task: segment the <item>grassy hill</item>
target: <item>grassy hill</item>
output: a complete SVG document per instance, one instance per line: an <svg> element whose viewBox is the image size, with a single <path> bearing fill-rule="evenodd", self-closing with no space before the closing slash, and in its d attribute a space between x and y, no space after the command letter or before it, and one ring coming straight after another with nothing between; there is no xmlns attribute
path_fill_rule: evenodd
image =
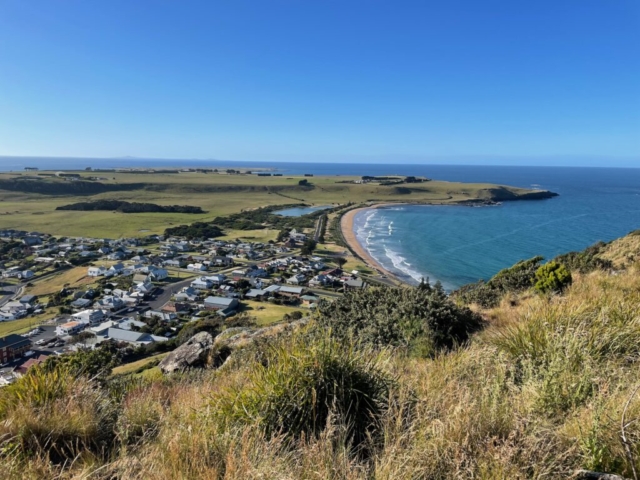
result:
<svg viewBox="0 0 640 480"><path fill-rule="evenodd" d="M321 308L307 328L250 346L234 354L222 368L166 377L137 375L90 379L81 374L89 367L73 364L35 372L14 386L0 390L0 472L7 478L164 478L429 479L531 479L568 478L578 469L616 473L631 478L640 465L640 266L636 260L639 236L633 234L600 247L594 255L611 259L616 265L580 273L580 265L601 265L583 259L571 273L574 282L561 293L540 294L530 287L508 290L530 272L529 264L501 273L499 283L506 292L491 308L455 304L435 287L385 289L353 294Z"/></svg>
<svg viewBox="0 0 640 480"><path fill-rule="evenodd" d="M21 173L0 173L0 228L14 228L24 230L36 230L57 235L117 238L123 236L142 236L151 233L161 233L169 226L201 221L209 221L216 217L262 206L298 203L325 205L369 202L458 203L479 200L512 200L540 194L529 190L485 184L472 184L432 181L398 186L375 183L363 184L347 183L360 177L327 176L309 177L310 186L299 185L302 176L260 177L253 175L234 175L207 173L154 173L146 174L79 171L75 180ZM206 213L198 214L172 213L124 213L116 211L64 211L56 208L71 204L99 200L113 200L170 206L187 204L199 207ZM101 180L88 180L97 176Z"/></svg>

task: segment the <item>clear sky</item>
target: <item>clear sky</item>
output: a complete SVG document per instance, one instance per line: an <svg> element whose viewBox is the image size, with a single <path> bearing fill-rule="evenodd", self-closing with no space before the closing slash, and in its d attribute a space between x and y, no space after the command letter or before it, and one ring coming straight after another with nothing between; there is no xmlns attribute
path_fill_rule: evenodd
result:
<svg viewBox="0 0 640 480"><path fill-rule="evenodd" d="M578 164L588 157L605 165L616 160L640 164L640 1L632 0L427 1L273 0L174 1L148 0L0 0L0 155L99 156L304 161L453 161L471 158L531 159L560 156Z"/></svg>

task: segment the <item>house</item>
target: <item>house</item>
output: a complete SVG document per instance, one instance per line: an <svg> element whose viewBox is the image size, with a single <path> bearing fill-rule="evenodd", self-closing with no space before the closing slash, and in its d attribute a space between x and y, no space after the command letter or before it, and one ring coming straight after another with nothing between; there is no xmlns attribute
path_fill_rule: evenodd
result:
<svg viewBox="0 0 640 480"><path fill-rule="evenodd" d="M161 309L163 312L180 313L184 313L188 312L191 308L189 304L184 303L180 302L175 302L169 301L162 306Z"/></svg>
<svg viewBox="0 0 640 480"><path fill-rule="evenodd" d="M127 317L120 322L120 324L119 328L123 329L124 330L136 330L146 326L146 323L136 320L135 319L131 317Z"/></svg>
<svg viewBox="0 0 640 480"><path fill-rule="evenodd" d="M28 308L33 306L36 302L38 298L34 295L25 295L20 298L19 302L24 305Z"/></svg>
<svg viewBox="0 0 640 480"><path fill-rule="evenodd" d="M97 326L90 328L90 331L94 333L95 335L100 336L105 336L109 328L114 328L119 326L121 322L110 320L100 324Z"/></svg>
<svg viewBox="0 0 640 480"><path fill-rule="evenodd" d="M92 300L85 298L80 298L76 300L72 302L71 302L70 306L75 309L85 309L92 304Z"/></svg>
<svg viewBox="0 0 640 480"><path fill-rule="evenodd" d="M187 266L187 270L192 271L198 272L207 270L207 268L204 264L200 263L192 263L194 264L190 264Z"/></svg>
<svg viewBox="0 0 640 480"><path fill-rule="evenodd" d="M323 274L318 274L310 280L309 285L313 287L314 286L322 286L326 285L331 282L330 281L329 277Z"/></svg>
<svg viewBox="0 0 640 480"><path fill-rule="evenodd" d="M297 274L292 277L286 280L286 283L290 284L297 285L304 283L306 280L306 276L302 274Z"/></svg>
<svg viewBox="0 0 640 480"><path fill-rule="evenodd" d="M82 322L75 321L71 321L61 325L56 326L56 335L60 337L62 336L73 335L81 331L85 328L87 324Z"/></svg>
<svg viewBox="0 0 640 480"><path fill-rule="evenodd" d="M185 287L182 291L175 295L175 299L179 302L190 301L195 301L198 297L199 293L197 289L192 287Z"/></svg>
<svg viewBox="0 0 640 480"><path fill-rule="evenodd" d="M250 299L261 300L269 293L264 290L260 289L251 289L245 294L245 298Z"/></svg>
<svg viewBox="0 0 640 480"><path fill-rule="evenodd" d="M166 269L151 267L150 266L148 270L149 272L149 277L154 281L162 281L166 279L169 275L168 271Z"/></svg>
<svg viewBox="0 0 640 480"><path fill-rule="evenodd" d="M304 306L312 307L316 305L319 300L319 297L312 295L304 295L300 297Z"/></svg>
<svg viewBox="0 0 640 480"><path fill-rule="evenodd" d="M230 267L234 265L234 262L232 258L224 256L214 256L211 260L212 265L223 267Z"/></svg>
<svg viewBox="0 0 640 480"><path fill-rule="evenodd" d="M117 342L123 342L138 346L152 344L150 343L168 341L166 337L155 336L148 333L135 332L135 331L116 328L109 328L104 336Z"/></svg>
<svg viewBox="0 0 640 480"><path fill-rule="evenodd" d="M125 303L122 298L115 295L107 295L94 303L95 308L101 309L114 310L112 311L118 310L124 307Z"/></svg>
<svg viewBox="0 0 640 480"><path fill-rule="evenodd" d="M31 341L26 338L16 334L11 334L4 337L0 337L0 364L3 364L15 359L23 356L31 347Z"/></svg>
<svg viewBox="0 0 640 480"><path fill-rule="evenodd" d="M184 259L180 258L177 258L173 259L165 260L164 265L169 267L180 268L184 267L187 263L188 262Z"/></svg>
<svg viewBox="0 0 640 480"><path fill-rule="evenodd" d="M71 315L76 322L87 324L95 324L101 321L105 316L103 311L99 309L87 309Z"/></svg>
<svg viewBox="0 0 640 480"><path fill-rule="evenodd" d="M213 283L206 278L208 277L200 277L190 283L191 287L195 289L205 290L210 289L213 285Z"/></svg>
<svg viewBox="0 0 640 480"><path fill-rule="evenodd" d="M28 306L18 301L12 301L5 304L2 308L3 311L13 314L16 318L20 318L27 314Z"/></svg>
<svg viewBox="0 0 640 480"><path fill-rule="evenodd" d="M365 282L360 278L353 278L348 280L346 280L343 284L344 291L345 290L361 289L366 287L366 282Z"/></svg>
<svg viewBox="0 0 640 480"><path fill-rule="evenodd" d="M295 298L299 298L303 293L303 287L292 287L281 285L271 285L264 290L270 293L277 293L284 296Z"/></svg>
<svg viewBox="0 0 640 480"><path fill-rule="evenodd" d="M105 275L107 270L104 266L98 266L100 267L93 266L88 268L88 276L92 277L96 277Z"/></svg>
<svg viewBox="0 0 640 480"><path fill-rule="evenodd" d="M144 312L143 317L146 318L151 318L156 317L162 320L167 321L171 321L177 319L177 317L176 313L172 312L166 312L151 310L149 310Z"/></svg>
<svg viewBox="0 0 640 480"><path fill-rule="evenodd" d="M116 261L125 259L126 257L125 253L119 250L108 255L107 258L110 260L116 260Z"/></svg>
<svg viewBox="0 0 640 480"><path fill-rule="evenodd" d="M110 267L108 271L112 274L116 274L115 275L122 273L125 267L124 266L121 262L119 262Z"/></svg>
<svg viewBox="0 0 640 480"><path fill-rule="evenodd" d="M26 374L29 369L33 366L42 364L50 356L46 354L41 354L37 357L33 357L29 359L21 365L16 368L15 371L19 376Z"/></svg>
<svg viewBox="0 0 640 480"><path fill-rule="evenodd" d="M234 298L217 297L211 296L204 299L204 305L205 309L217 311L220 315L227 316L233 314L237 308L239 304L238 300Z"/></svg>
<svg viewBox="0 0 640 480"><path fill-rule="evenodd" d="M212 275L206 276L206 279L211 282L215 285L219 285L225 282L227 278L225 275L221 274L216 274Z"/></svg>
<svg viewBox="0 0 640 480"><path fill-rule="evenodd" d="M34 277L35 275L35 273L33 271L29 270L24 270L17 275L19 279L29 279Z"/></svg>

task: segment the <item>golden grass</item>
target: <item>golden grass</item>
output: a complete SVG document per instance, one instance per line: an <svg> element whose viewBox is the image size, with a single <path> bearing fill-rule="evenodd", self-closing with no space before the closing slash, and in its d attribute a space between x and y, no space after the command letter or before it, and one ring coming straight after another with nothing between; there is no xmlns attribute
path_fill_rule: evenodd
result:
<svg viewBox="0 0 640 480"><path fill-rule="evenodd" d="M120 365L116 367L112 370L112 375L123 375L131 373L143 367L153 363L157 363L169 354L167 353L162 353L148 357L132 362Z"/></svg>
<svg viewBox="0 0 640 480"><path fill-rule="evenodd" d="M57 274L52 275L40 281L35 281L33 287L27 287L26 293L39 296L48 295L58 292L66 285L73 288L85 287L94 283L96 279L87 276L88 266L75 267Z"/></svg>
<svg viewBox="0 0 640 480"><path fill-rule="evenodd" d="M255 318L257 324L261 326L265 326L282 320L285 314L289 314L295 311L299 311L305 314L309 311L306 307L301 306L297 307L293 307L282 305L277 305L267 302L260 302L247 300L243 300L242 304L243 304L241 311Z"/></svg>
<svg viewBox="0 0 640 480"><path fill-rule="evenodd" d="M38 456L3 456L0 465L10 476L79 478L93 474L98 478L200 479L211 478L238 479L278 478L313 479L337 478L344 479L543 479L568 478L578 468L616 473L631 478L631 462L640 467L640 394L632 395L639 383L638 360L640 353L640 274L633 269L616 275L599 272L577 277L563 296L525 295L507 300L488 313L492 325L468 345L430 359L406 358L400 351L392 355L386 367L395 381L391 391L389 410L384 414L380 438L368 455L355 455L346 441L345 429L336 418L329 418L323 433L316 437L288 440L277 435L266 440L259 429L260 418L241 427L211 414L212 400L227 392L240 390L250 382L251 369L239 361L217 370L169 378L152 378L129 391L118 408L118 446L104 459L80 457L67 468L44 463ZM621 441L620 423L627 403L627 420L636 420L624 430L632 448L630 457Z"/></svg>

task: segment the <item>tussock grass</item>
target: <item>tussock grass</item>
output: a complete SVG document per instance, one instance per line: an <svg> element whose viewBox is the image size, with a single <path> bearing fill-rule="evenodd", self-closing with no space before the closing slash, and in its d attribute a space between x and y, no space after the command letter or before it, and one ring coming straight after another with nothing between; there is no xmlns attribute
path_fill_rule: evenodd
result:
<svg viewBox="0 0 640 480"><path fill-rule="evenodd" d="M600 272L577 276L562 296L519 295L503 299L500 305L487 312L491 326L462 347L423 359L398 351L376 351L338 342L330 336L296 336L266 341L260 353L226 365L222 370L123 384L121 394L108 397L116 408L117 420L96 416L114 437L108 455L99 455L85 435L96 431L96 421L91 421L103 399L88 380L76 379L15 387L15 398L7 401L3 390L0 414L2 432L10 432L0 446L0 472L9 478L24 478L284 479L545 479L568 478L578 468L611 472L632 478L632 465L640 469L640 401L638 366L640 355L640 277L634 268L616 275ZM37 442L62 429L62 412L79 418L69 427L78 446L64 466L50 462L49 450L40 448ZM626 443L621 439L624 422Z"/></svg>

